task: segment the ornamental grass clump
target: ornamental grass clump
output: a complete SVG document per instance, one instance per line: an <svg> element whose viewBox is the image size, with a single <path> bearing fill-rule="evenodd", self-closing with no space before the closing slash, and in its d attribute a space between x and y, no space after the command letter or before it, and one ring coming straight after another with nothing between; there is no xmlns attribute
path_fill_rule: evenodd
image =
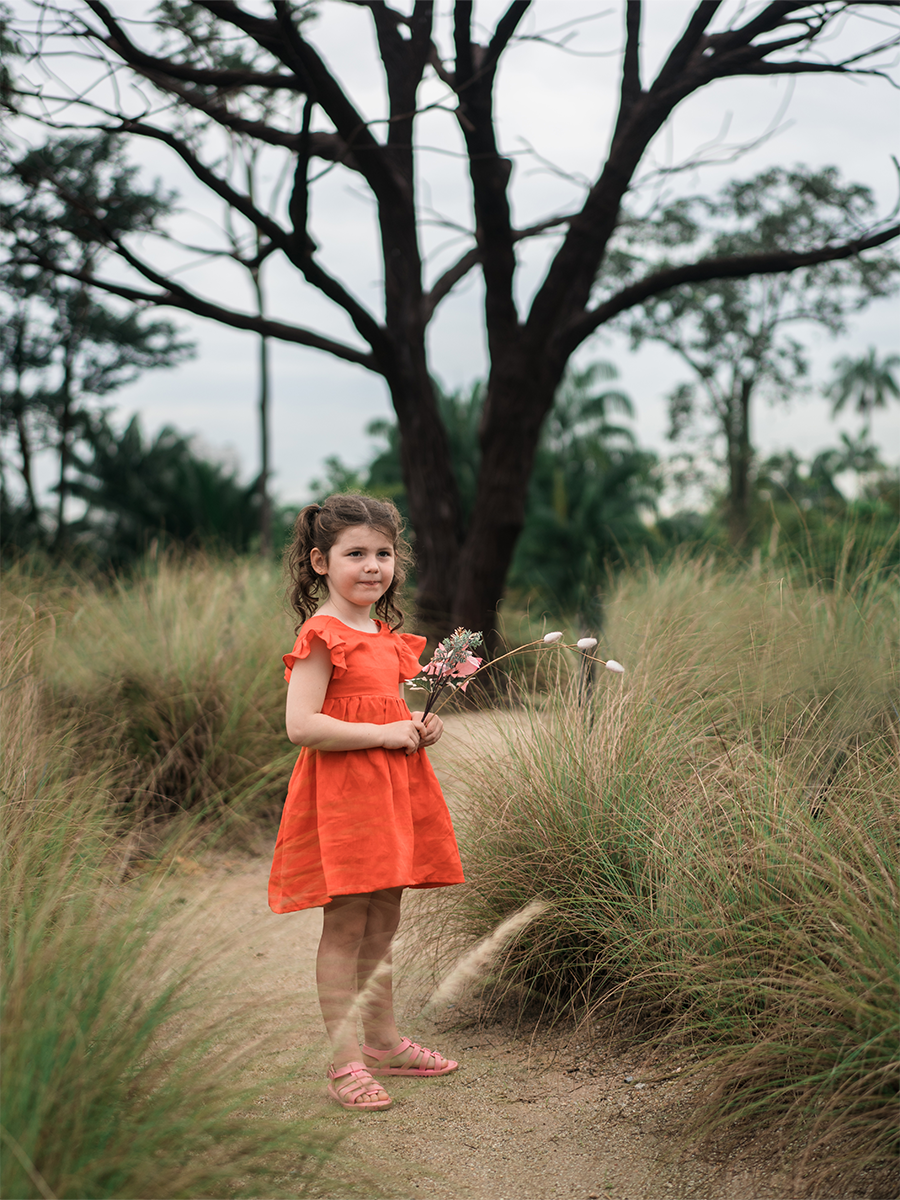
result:
<svg viewBox="0 0 900 1200"><path fill-rule="evenodd" d="M122 882L126 854L109 798L118 786L115 763L80 764L78 732L62 724L53 734L44 730L45 695L34 671L37 646L53 632L39 617L28 627L21 608L4 629L0 707L3 729L0 880L3 902L2 979L2 1107L0 1193L16 1200L107 1198L290 1195L317 1176L330 1144L307 1119L290 1123L264 1116L259 1103L283 1094L286 1080L269 1073L248 1084L248 1067L260 1060L259 1014L228 1001L227 975L180 952L171 892L158 881L153 887ZM291 1184L285 1189L277 1180L293 1171Z"/></svg>
<svg viewBox="0 0 900 1200"><path fill-rule="evenodd" d="M75 587L52 571L31 575L15 568L7 574L4 602L8 612L35 610L49 631L35 664L47 686L49 721L70 723L82 762L114 758L118 767L109 789L114 806L136 821L187 814L234 822L238 815L274 817L283 798L284 779L290 772L291 756L284 735L280 656L290 639L289 619L279 613L280 583L276 569L254 561L217 561L198 558L149 560L131 576L104 583L80 579Z"/></svg>
<svg viewBox="0 0 900 1200"><path fill-rule="evenodd" d="M896 591L870 578L843 588L811 586L724 572L709 564L678 563L624 577L609 596L604 637L627 668L589 695L564 678L514 719L497 717L490 754L467 761L468 817L461 829L468 887L462 908L465 937L479 936L534 900L548 906L516 939L488 987L487 1000L513 996L547 1014L593 1015L614 1012L642 1037L698 1053L710 1099L699 1115L703 1129L777 1130L814 1186L847 1168L882 1167L896 1149L898 1050L896 771Z"/></svg>

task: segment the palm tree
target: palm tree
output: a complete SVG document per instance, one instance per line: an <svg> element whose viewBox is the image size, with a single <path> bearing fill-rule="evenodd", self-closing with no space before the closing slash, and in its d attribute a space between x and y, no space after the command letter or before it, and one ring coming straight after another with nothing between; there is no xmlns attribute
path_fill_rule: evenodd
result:
<svg viewBox="0 0 900 1200"><path fill-rule="evenodd" d="M848 401L852 401L856 411L868 420L875 408L885 408L889 397L900 399L900 388L893 372L900 364L900 355L894 354L888 355L879 363L876 347L869 347L868 353L858 358L842 357L833 364L834 379L824 390L824 394L833 401L832 416L837 415Z"/></svg>

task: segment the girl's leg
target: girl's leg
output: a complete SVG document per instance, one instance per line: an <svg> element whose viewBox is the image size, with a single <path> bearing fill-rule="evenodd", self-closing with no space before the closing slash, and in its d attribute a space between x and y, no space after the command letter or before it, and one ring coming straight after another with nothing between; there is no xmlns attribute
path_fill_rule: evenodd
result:
<svg viewBox="0 0 900 1200"><path fill-rule="evenodd" d="M392 985L392 943L399 924L402 888L384 890L370 894L364 935L360 945L357 970L357 983L359 994L365 994L361 1013L365 1045L381 1049L392 1049L402 1040L395 1022Z"/></svg>
<svg viewBox="0 0 900 1200"><path fill-rule="evenodd" d="M323 929L318 951L316 972L319 1001L326 1029L332 1045L334 1067L339 1069L351 1062L363 1061L358 1039L357 1016L355 1005L357 994L357 978L360 949L365 937L370 895L337 896L324 908ZM369 1099L386 1099L388 1094L380 1090Z"/></svg>
<svg viewBox="0 0 900 1200"><path fill-rule="evenodd" d="M402 1038L395 1021L392 988L392 942L399 925L402 888L374 892L370 897L365 933L360 948L357 980L360 994L366 989L361 1015L364 1030L364 1062L371 1067L414 1067L416 1071L439 1070L447 1064L442 1057L420 1047L409 1048L389 1059L376 1059L365 1050L392 1051L400 1045Z"/></svg>

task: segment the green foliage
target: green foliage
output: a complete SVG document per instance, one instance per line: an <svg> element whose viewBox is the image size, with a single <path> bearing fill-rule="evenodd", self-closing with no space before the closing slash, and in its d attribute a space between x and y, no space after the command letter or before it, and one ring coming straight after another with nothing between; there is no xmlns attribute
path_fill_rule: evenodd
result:
<svg viewBox="0 0 900 1200"><path fill-rule="evenodd" d="M793 332L798 326L820 326L833 336L846 330L847 317L897 290L900 267L894 252L882 251L805 268L794 272L685 285L653 297L619 319L635 348L650 339L668 346L691 372L690 380L679 383L670 393L671 438L680 437L701 418L711 420L715 438L725 439L729 485L727 501L731 543L739 547L748 535L751 461L750 414L754 399L787 400L805 389L809 368L807 349ZM689 196L643 219L631 218L623 224L609 267L616 282L628 281L683 259L685 246L694 257L701 246L709 256L755 254L762 257L852 239L876 211L870 188L842 181L836 167L813 170L798 166L793 169L771 168L749 180L730 182L717 197ZM834 395L837 408L845 387L855 395L860 380L852 372ZM874 359L863 367L877 374Z"/></svg>
<svg viewBox="0 0 900 1200"><path fill-rule="evenodd" d="M241 553L249 550L259 531L259 495L255 482L244 488L230 471L197 455L188 439L166 426L149 445L144 441L138 417L132 419L121 434L112 428L104 416L91 422L85 438L91 453L74 458L81 475L70 486L71 494L87 504L87 514L78 525L83 539L99 560L117 566L139 560L153 541Z"/></svg>
<svg viewBox="0 0 900 1200"><path fill-rule="evenodd" d="M898 660L896 579L843 577L830 589L681 559L664 568L622 575L608 601L604 645L627 669L621 678L601 671L590 703L569 689L565 673L518 718L498 717L489 750L466 763L471 812L462 830L469 885L460 913L466 940L486 934L508 915L539 898L550 908L519 936L494 984L494 997L511 993L554 1012L627 1015L678 1053L685 1046L700 1056L707 1102L699 1113L702 1128L782 1131L786 1156L806 1155L802 1168L828 1176L845 1167L883 1166L896 1150L898 1039L896 1014L900 993L896 953L900 899L895 831Z"/></svg>
<svg viewBox="0 0 900 1200"><path fill-rule="evenodd" d="M158 879L151 890L123 881L130 841L116 836L108 797L117 790L118 762L98 756L88 765L74 723L48 723L44 688L36 672L42 655L52 651L53 622L47 611L7 602L0 701L4 730L0 864L4 910L2 945L2 1194L22 1200L105 1198L293 1196L317 1175L330 1143L307 1119L287 1121L266 1117L260 1103L284 1092L287 1082L266 1065L247 1081L266 1042L259 1037L259 1011L235 1002L220 947L204 964L189 948L173 912L173 891ZM289 1192L277 1181L293 1167ZM267 1015L270 1028L281 1022L276 1012Z"/></svg>
<svg viewBox="0 0 900 1200"><path fill-rule="evenodd" d="M595 594L608 569L648 542L650 535L643 518L653 515L660 488L653 472L657 462L654 454L639 450L629 429L609 423L609 414L614 411L633 417L631 403L622 392L595 390L598 379L615 379L616 371L607 364L595 364L585 370L568 375L549 415L536 456L523 532L516 549L510 579L511 587L521 594L531 593L568 611L577 607L590 612Z"/></svg>
<svg viewBox="0 0 900 1200"><path fill-rule="evenodd" d="M138 168L127 163L117 142L107 135L58 138L16 159L4 150L2 158L7 171L0 207L3 258L0 268L0 431L16 462L23 499L18 505L11 500L4 471L4 507L21 512L17 533L62 552L69 541L66 507L74 448L93 426L89 401L110 395L146 370L175 366L193 353L192 345L178 339L176 328L167 321L149 319L133 307L122 310L97 301L78 277L102 257L110 243L123 236L152 229L170 210L172 197L136 184ZM34 455L49 449L59 459L56 515L42 513L33 478ZM97 214L86 215L91 204Z"/></svg>
<svg viewBox="0 0 900 1200"><path fill-rule="evenodd" d="M874 409L886 407L888 398L900 399L900 388L894 373L900 365L900 357L896 354L887 355L879 362L876 347L869 347L868 352L859 358L844 356L834 363L834 379L824 392L833 402L833 414L837 414L848 401L852 401L858 413L869 419Z"/></svg>

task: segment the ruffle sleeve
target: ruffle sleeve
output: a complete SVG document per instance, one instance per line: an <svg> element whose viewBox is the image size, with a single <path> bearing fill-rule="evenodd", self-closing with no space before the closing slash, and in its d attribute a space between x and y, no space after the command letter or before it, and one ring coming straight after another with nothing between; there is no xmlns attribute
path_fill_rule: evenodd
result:
<svg viewBox="0 0 900 1200"><path fill-rule="evenodd" d="M338 678L346 672L346 643L344 638L330 627L304 626L298 636L292 651L282 656L285 667L285 680L289 680L293 666L299 661L309 656L313 638L318 638L327 646L333 666L333 678Z"/></svg>
<svg viewBox="0 0 900 1200"><path fill-rule="evenodd" d="M398 647L402 680L413 679L421 670L419 659L425 648L427 639L422 636L402 633L398 635L400 643Z"/></svg>

